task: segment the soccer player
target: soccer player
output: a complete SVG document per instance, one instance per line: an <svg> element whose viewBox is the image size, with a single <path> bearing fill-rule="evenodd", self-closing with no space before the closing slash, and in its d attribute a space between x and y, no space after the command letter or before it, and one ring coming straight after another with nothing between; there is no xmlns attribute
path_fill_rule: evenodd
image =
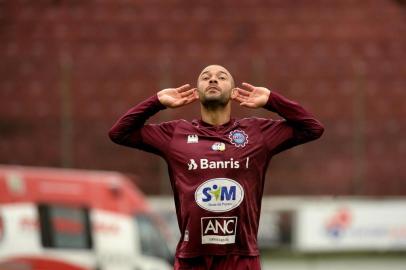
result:
<svg viewBox="0 0 406 270"><path fill-rule="evenodd" d="M160 155L167 163L181 236L175 255L175 269L212 270L225 270L260 269L259 251L257 245L257 235L265 176L269 162L275 154L292 147L319 138L324 130L322 124L296 102L290 100L275 91L245 83L240 87L235 87L233 77L227 69L218 65L211 65L204 68L197 79L197 88L193 88L188 84L175 88L164 89L127 111L114 125L109 132L109 136L113 142ZM158 124L146 124L146 120L163 109L180 107L200 100L201 118L192 121L175 120ZM277 120L253 117L237 119L231 117L231 104L232 100L247 108L262 108L279 114L284 120Z"/></svg>

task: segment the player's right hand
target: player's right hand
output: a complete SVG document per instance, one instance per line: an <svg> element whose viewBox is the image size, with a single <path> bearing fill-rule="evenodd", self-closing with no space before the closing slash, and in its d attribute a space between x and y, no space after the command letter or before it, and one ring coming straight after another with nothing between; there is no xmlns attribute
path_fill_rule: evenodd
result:
<svg viewBox="0 0 406 270"><path fill-rule="evenodd" d="M165 106L169 108L175 108L189 104L197 100L198 98L197 88L191 88L190 84L186 84L177 88L167 88L160 91L157 94L159 101Z"/></svg>

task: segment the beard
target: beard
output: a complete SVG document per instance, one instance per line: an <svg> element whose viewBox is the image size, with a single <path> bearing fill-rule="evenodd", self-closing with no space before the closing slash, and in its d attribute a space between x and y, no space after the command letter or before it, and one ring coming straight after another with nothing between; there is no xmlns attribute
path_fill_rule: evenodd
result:
<svg viewBox="0 0 406 270"><path fill-rule="evenodd" d="M213 110L215 109L224 107L229 103L230 97L226 92L223 92L219 95L214 95L212 96L205 93L201 94L200 97L200 101L201 103L206 109Z"/></svg>

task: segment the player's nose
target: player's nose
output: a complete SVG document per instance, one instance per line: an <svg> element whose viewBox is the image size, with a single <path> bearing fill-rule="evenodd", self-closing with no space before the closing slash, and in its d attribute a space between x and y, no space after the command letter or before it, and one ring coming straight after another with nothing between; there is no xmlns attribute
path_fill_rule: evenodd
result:
<svg viewBox="0 0 406 270"><path fill-rule="evenodd" d="M215 79L211 79L210 78L209 83L216 83L217 85L218 81Z"/></svg>

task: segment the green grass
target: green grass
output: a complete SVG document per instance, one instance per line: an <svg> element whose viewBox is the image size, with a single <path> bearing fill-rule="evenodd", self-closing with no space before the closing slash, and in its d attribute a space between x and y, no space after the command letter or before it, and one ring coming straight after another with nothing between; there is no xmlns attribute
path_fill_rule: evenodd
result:
<svg viewBox="0 0 406 270"><path fill-rule="evenodd" d="M288 249L279 249L277 250L261 250L261 257L264 259L296 259L300 260L307 259L337 259L344 258L342 259L361 258L389 258L406 259L406 251L365 251L343 252L304 253L292 251Z"/></svg>

